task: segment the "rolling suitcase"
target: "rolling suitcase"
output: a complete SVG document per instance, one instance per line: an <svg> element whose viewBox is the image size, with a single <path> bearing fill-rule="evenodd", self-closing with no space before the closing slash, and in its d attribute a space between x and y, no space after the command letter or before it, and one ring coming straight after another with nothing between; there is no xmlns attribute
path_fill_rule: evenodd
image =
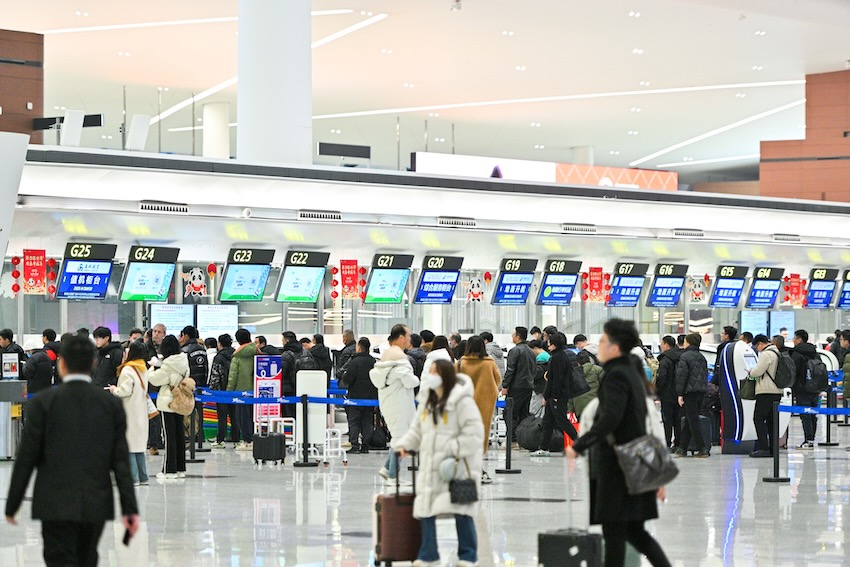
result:
<svg viewBox="0 0 850 567"><path fill-rule="evenodd" d="M703 438L706 443L709 451L712 445L712 419L703 415L699 415L699 425L702 432ZM691 439L687 448L686 451L697 451L696 440L692 433ZM682 418L681 425L682 431L687 425L687 418L683 416Z"/></svg>
<svg viewBox="0 0 850 567"><path fill-rule="evenodd" d="M395 493L391 494L377 495L374 500L373 515L373 538L375 554L375 566L383 563L390 567L394 561L412 561L417 558L421 544L421 528L420 523L413 515L413 505L415 497L415 480L416 466L411 467L413 474L413 493L401 493L397 476Z"/></svg>
<svg viewBox="0 0 850 567"><path fill-rule="evenodd" d="M277 463L283 464L285 460L286 449L285 444L285 435L281 433L270 432L268 422L260 422L259 433L253 438L253 456L255 464L264 463L271 461Z"/></svg>

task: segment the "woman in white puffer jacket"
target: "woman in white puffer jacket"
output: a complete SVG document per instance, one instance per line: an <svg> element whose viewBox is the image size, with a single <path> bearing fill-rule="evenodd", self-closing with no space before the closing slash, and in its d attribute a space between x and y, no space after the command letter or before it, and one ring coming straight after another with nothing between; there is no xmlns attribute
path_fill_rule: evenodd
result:
<svg viewBox="0 0 850 567"><path fill-rule="evenodd" d="M156 476L160 479L173 479L185 477L185 434L183 424L183 416L174 412L170 407L173 397L171 389L179 385L183 379L189 376L188 357L186 353L181 352L178 340L172 334L163 338L161 346L161 353L164 358L158 368L149 372L148 377L149 383L160 387L156 404L162 419L165 444L165 457L163 465L163 471Z"/></svg>
<svg viewBox="0 0 850 567"><path fill-rule="evenodd" d="M419 463L413 515L420 520L422 527L422 544L414 567L440 566L436 535L436 515L455 514L459 551L458 549L459 567L470 567L477 564L477 538L473 518L478 509L478 502L467 504L452 504L448 480L444 475L446 468L456 471L455 478L462 479L470 478L476 482L479 495L483 455L481 449L485 435L480 412L474 400L474 388L472 380L468 376L456 373L452 363L444 360L436 360L431 367L431 373L422 377L418 410L409 430L402 438L393 441L393 448L404 455L409 451L419 451Z"/></svg>

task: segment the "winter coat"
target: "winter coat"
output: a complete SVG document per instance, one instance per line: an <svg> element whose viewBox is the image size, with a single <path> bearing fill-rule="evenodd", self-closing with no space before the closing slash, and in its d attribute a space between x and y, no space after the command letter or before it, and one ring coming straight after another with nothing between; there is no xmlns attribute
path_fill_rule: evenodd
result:
<svg viewBox="0 0 850 567"><path fill-rule="evenodd" d="M93 374L92 383L100 387L104 387L117 384L118 368L123 363L123 348L120 342L114 341L98 349L97 358L98 361Z"/></svg>
<svg viewBox="0 0 850 567"><path fill-rule="evenodd" d="M767 347L759 354L757 364L753 369L749 371L749 375L757 380L756 387L756 395L765 394L782 394L783 390L777 387L773 379L777 373L780 355L779 350L772 344Z"/></svg>
<svg viewBox="0 0 850 567"><path fill-rule="evenodd" d="M524 341L513 347L508 353L507 358L506 369L502 384L503 388L511 389L530 390L533 386L533 382L536 366L536 358L533 352Z"/></svg>
<svg viewBox="0 0 850 567"><path fill-rule="evenodd" d="M226 390L228 383L228 379L233 355L236 350L232 347L221 348L215 356L210 367L210 378L208 385L210 389L221 391Z"/></svg>
<svg viewBox="0 0 850 567"><path fill-rule="evenodd" d="M352 342L344 346L339 352L337 359L336 373L338 378L342 369L344 369L346 364L356 353L356 343Z"/></svg>
<svg viewBox="0 0 850 567"><path fill-rule="evenodd" d="M557 349L551 352L547 374L546 388L543 394L545 400L569 400L573 398L573 391L572 380L573 372L577 365L576 357L574 353L565 349Z"/></svg>
<svg viewBox="0 0 850 567"><path fill-rule="evenodd" d="M844 359L842 369L846 376L850 375L850 352L848 352L844 357Z"/></svg>
<svg viewBox="0 0 850 567"><path fill-rule="evenodd" d="M574 398L570 402L570 410L578 417L580 417L589 403L597 398L601 378L603 371L602 367L597 365L590 361L582 365L582 369L586 380L590 387L590 391Z"/></svg>
<svg viewBox="0 0 850 567"><path fill-rule="evenodd" d="M432 350L426 357L422 368L422 372L420 376L427 376L431 371L432 364L437 360L445 360L449 362L453 362L452 356L447 349L438 349L436 350Z"/></svg>
<svg viewBox="0 0 850 567"><path fill-rule="evenodd" d="M239 392L246 391L254 392L254 358L257 352L256 346L252 343L247 343L237 348L232 357L228 376L227 391L237 391Z"/></svg>
<svg viewBox="0 0 850 567"><path fill-rule="evenodd" d="M175 413L170 408L170 404L174 398L170 390L179 385L183 379L189 377L190 373L189 367L188 356L186 353L180 352L163 360L159 368L150 370L147 375L147 380L152 384L160 387L156 403L157 409L162 412L166 412Z"/></svg>
<svg viewBox="0 0 850 567"><path fill-rule="evenodd" d="M612 434L614 444L623 444L645 434L647 411L644 377L639 373L635 362L630 356L626 355L606 362L599 390L598 407L593 418L593 426L574 443L574 450L580 454L591 451L590 462L590 523L640 521L657 518L658 514L654 491L632 496L628 494L624 477L608 437Z"/></svg>
<svg viewBox="0 0 850 567"><path fill-rule="evenodd" d="M677 396L694 393L702 393L706 392L708 383L707 378L708 369L706 360L697 346L689 346L682 353L676 366L676 390Z"/></svg>
<svg viewBox="0 0 850 567"><path fill-rule="evenodd" d="M383 352L381 359L369 372L370 379L377 389L380 409L383 416L393 438L399 437L407 431L416 412L413 390L421 383L414 373L409 361L401 348L393 346Z"/></svg>
<svg viewBox="0 0 850 567"><path fill-rule="evenodd" d="M490 429L501 382L501 375L494 360L490 357L482 358L475 356L463 356L459 364L459 372L469 376L473 383L474 389L474 400L480 412L484 430L483 451L487 453Z"/></svg>
<svg viewBox="0 0 850 567"><path fill-rule="evenodd" d="M325 372L328 380L330 380L333 364L330 350L324 344L317 344L311 348L310 351L319 369Z"/></svg>
<svg viewBox="0 0 850 567"><path fill-rule="evenodd" d="M659 362L659 367L657 372L655 385L658 398L663 402L668 403L677 403L676 376L676 371L679 360L683 352L675 347L661 353L658 358Z"/></svg>
<svg viewBox="0 0 850 567"><path fill-rule="evenodd" d="M484 436L481 416L474 400L474 389L472 381L468 376L459 373L457 382L449 394L443 415L437 417L435 425L433 414L428 410L426 401L429 391L424 388L420 391L418 411L408 431L400 438L392 440L393 449L402 449L419 452L419 462L416 480L416 495L412 514L417 518L429 518L444 514L458 514L475 517L480 503L462 504L451 504L449 482L443 480L439 472L440 465L446 457L460 459L457 469L457 478L472 478L476 483L481 494L480 481L482 472L483 456L481 449Z"/></svg>
<svg viewBox="0 0 850 567"><path fill-rule="evenodd" d="M282 364L282 391L285 396L292 396L296 394L297 368L297 360L302 357L308 356L312 358L312 353L304 349L299 341L292 341L284 344L282 354L281 352ZM314 369L319 369L317 362L313 357Z"/></svg>
<svg viewBox="0 0 850 567"><path fill-rule="evenodd" d="M142 453L146 452L149 430L147 400L147 377L148 372L143 361L141 365L124 365L119 374L117 387L112 394L121 399L126 415L126 438L130 453Z"/></svg>
<svg viewBox="0 0 850 567"><path fill-rule="evenodd" d="M281 350L276 347L272 345L266 344L265 346L259 349L257 354L262 354L272 356L281 355Z"/></svg>
<svg viewBox="0 0 850 567"><path fill-rule="evenodd" d="M375 386L370 379L370 372L375 365L376 361L374 357L369 353L357 353L351 358L344 375L344 380L348 386L348 399L378 399L378 392Z"/></svg>
<svg viewBox="0 0 850 567"><path fill-rule="evenodd" d="M414 370L414 374L421 378L427 354L421 347L410 348L406 353L409 360Z"/></svg>
<svg viewBox="0 0 850 567"><path fill-rule="evenodd" d="M206 385L209 386L209 380L211 376L212 368L215 358L218 353L218 348L206 348L208 374L207 377Z"/></svg>
<svg viewBox="0 0 850 567"><path fill-rule="evenodd" d="M188 343L181 348L181 352L187 353L190 371L190 376L195 382L197 387L206 387L209 374L209 370L207 354L205 348L193 340Z"/></svg>
<svg viewBox="0 0 850 567"><path fill-rule="evenodd" d="M795 364L796 374L795 383L792 389L795 394L801 393L806 394L805 386L809 360L821 360L815 346L809 343L802 343L792 349L790 355Z"/></svg>
<svg viewBox="0 0 850 567"><path fill-rule="evenodd" d="M46 344L42 350L37 351L29 358L24 366L22 375L27 381L27 387L28 393L33 394L43 390L48 389L53 385L56 374L56 360L60 351L60 343L55 341Z"/></svg>
<svg viewBox="0 0 850 567"><path fill-rule="evenodd" d="M502 378L504 376L506 369L503 349L495 342L486 343L486 352L494 361Z"/></svg>

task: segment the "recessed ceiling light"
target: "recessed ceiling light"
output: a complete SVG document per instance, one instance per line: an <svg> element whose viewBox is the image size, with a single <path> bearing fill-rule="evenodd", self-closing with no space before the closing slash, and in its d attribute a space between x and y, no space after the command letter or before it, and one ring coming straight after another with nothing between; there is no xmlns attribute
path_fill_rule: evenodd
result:
<svg viewBox="0 0 850 567"><path fill-rule="evenodd" d="M131 55L130 52L119 51L117 54L120 56L128 57Z"/></svg>
<svg viewBox="0 0 850 567"><path fill-rule="evenodd" d="M746 93L736 93L735 96L737 98L744 98L747 96Z"/></svg>
<svg viewBox="0 0 850 567"><path fill-rule="evenodd" d="M83 11L76 11L75 14L76 16L81 17L87 17L89 16L89 12Z"/></svg>
<svg viewBox="0 0 850 567"><path fill-rule="evenodd" d="M159 86L161 87L157 87L157 91L164 92L169 92L170 89L167 87L163 87Z"/></svg>
<svg viewBox="0 0 850 567"><path fill-rule="evenodd" d="M403 86L405 88L414 88L415 85L412 83L404 83Z"/></svg>
<svg viewBox="0 0 850 567"><path fill-rule="evenodd" d="M502 33L502 35L506 37L510 37L514 36L514 32L513 31L503 30Z"/></svg>
<svg viewBox="0 0 850 567"><path fill-rule="evenodd" d="M439 117L440 115L441 114L434 112L432 112L427 115L430 117Z"/></svg>
<svg viewBox="0 0 850 567"><path fill-rule="evenodd" d="M381 53L384 54L389 55L393 53L393 51L392 49L388 49L384 48L386 49L381 49Z"/></svg>
<svg viewBox="0 0 850 567"><path fill-rule="evenodd" d="M641 16L641 13L636 11L633 11L633 10L628 13L629 17L638 18L642 17Z"/></svg>
<svg viewBox="0 0 850 567"><path fill-rule="evenodd" d="M61 106L60 109L61 110L63 111L67 109L66 108L65 106Z"/></svg>
<svg viewBox="0 0 850 567"><path fill-rule="evenodd" d="M637 113L641 112L642 109L639 107L631 107L630 110L631 112L635 112Z"/></svg>
<svg viewBox="0 0 850 567"><path fill-rule="evenodd" d="M545 149L545 146L543 145L535 145L534 148L540 150Z"/></svg>
<svg viewBox="0 0 850 567"><path fill-rule="evenodd" d="M765 36L767 32L765 31L759 30L755 32L755 35L761 37Z"/></svg>
<svg viewBox="0 0 850 567"><path fill-rule="evenodd" d="M642 55L644 52L644 50L640 48L633 48L632 50L632 54L638 55Z"/></svg>
<svg viewBox="0 0 850 567"><path fill-rule="evenodd" d="M754 65L753 67L752 65L752 70L757 71L762 71L764 67L760 65Z"/></svg>
<svg viewBox="0 0 850 567"><path fill-rule="evenodd" d="M442 143L446 141L445 138L437 137L435 139L434 137L434 142Z"/></svg>
<svg viewBox="0 0 850 567"><path fill-rule="evenodd" d="M332 129L329 131L333 134L341 134L341 130L337 129Z"/></svg>
<svg viewBox="0 0 850 567"><path fill-rule="evenodd" d="M620 155L620 151L616 151L612 150L613 151L609 151L609 154L613 156Z"/></svg>
<svg viewBox="0 0 850 567"><path fill-rule="evenodd" d="M200 116L198 119L197 117L197 122L202 122L202 118Z"/></svg>
<svg viewBox="0 0 850 567"><path fill-rule="evenodd" d="M531 121L530 126L534 128L539 128L541 127L541 123L537 122L532 122Z"/></svg>
<svg viewBox="0 0 850 567"><path fill-rule="evenodd" d="M649 86L652 84L648 81L640 81L639 85L642 86Z"/></svg>
<svg viewBox="0 0 850 567"><path fill-rule="evenodd" d="M627 133L628 135L637 136L639 133L639 131L633 130L629 130Z"/></svg>
<svg viewBox="0 0 850 567"><path fill-rule="evenodd" d="M684 156L682 161L684 162L688 162L693 161L694 158L688 156Z"/></svg>
<svg viewBox="0 0 850 567"><path fill-rule="evenodd" d="M519 65L515 66L515 68L516 71L522 72L526 71L527 67L523 65Z"/></svg>
<svg viewBox="0 0 850 567"><path fill-rule="evenodd" d="M365 16L373 16L373 12L369 11L370 12L364 11L360 11L360 15Z"/></svg>

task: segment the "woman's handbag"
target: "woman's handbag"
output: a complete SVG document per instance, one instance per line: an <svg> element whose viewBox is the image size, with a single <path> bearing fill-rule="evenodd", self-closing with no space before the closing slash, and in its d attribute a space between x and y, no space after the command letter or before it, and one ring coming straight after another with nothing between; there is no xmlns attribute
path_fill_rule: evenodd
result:
<svg viewBox="0 0 850 567"><path fill-rule="evenodd" d="M467 473L467 479L457 479L457 471L459 460L455 460L454 478L449 482L450 499L452 504L470 504L478 501L477 486L477 482L472 478L468 464L465 458L463 460Z"/></svg>
<svg viewBox="0 0 850 567"><path fill-rule="evenodd" d="M194 380L189 377L185 377L178 385L171 388L173 398L169 406L172 411L180 415L186 416L191 415L195 408L194 392L196 385Z"/></svg>
<svg viewBox="0 0 850 567"><path fill-rule="evenodd" d="M661 440L651 434L646 434L621 445L612 445L624 477L628 493L632 496L654 491L672 481L680 473L669 450Z"/></svg>
<svg viewBox="0 0 850 567"><path fill-rule="evenodd" d="M740 381L739 384L739 395L742 400L756 400L756 381L748 378Z"/></svg>
<svg viewBox="0 0 850 567"><path fill-rule="evenodd" d="M145 393L146 402L146 406L148 414L148 421L158 416L160 412L159 412L151 398L149 394ZM136 373L143 391L145 390L145 386L140 373L136 368L132 368Z"/></svg>

